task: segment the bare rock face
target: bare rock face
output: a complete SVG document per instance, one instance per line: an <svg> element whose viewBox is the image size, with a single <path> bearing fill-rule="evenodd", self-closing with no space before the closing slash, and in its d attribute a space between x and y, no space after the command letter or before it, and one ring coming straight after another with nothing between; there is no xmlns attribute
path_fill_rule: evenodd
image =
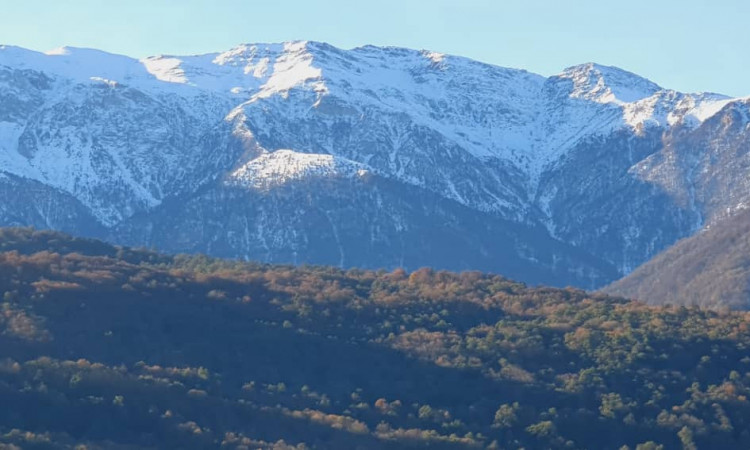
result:
<svg viewBox="0 0 750 450"><path fill-rule="evenodd" d="M0 225L31 225L105 238L113 242L268 261L373 267L418 266L496 271L534 283L595 287L622 276L679 239L734 214L747 205L747 102L714 94L684 94L662 88L634 74L616 68L584 63L551 78L431 52L368 46L347 51L317 42L241 45L227 52L194 56L159 56L138 60L87 49L63 48L44 54L13 47L0 47L0 190L8 199L0 208Z"/></svg>

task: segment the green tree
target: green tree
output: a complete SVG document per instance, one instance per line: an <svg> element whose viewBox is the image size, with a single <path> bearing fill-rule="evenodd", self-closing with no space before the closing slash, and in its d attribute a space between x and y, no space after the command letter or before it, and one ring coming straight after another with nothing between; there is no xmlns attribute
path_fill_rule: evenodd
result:
<svg viewBox="0 0 750 450"><path fill-rule="evenodd" d="M691 430L686 425L678 432L678 436L682 444L684 450L697 450L697 447L694 442L693 438L693 434Z"/></svg>
<svg viewBox="0 0 750 450"><path fill-rule="evenodd" d="M499 407L494 415L493 428L509 428L513 426L518 420L516 412L519 408L519 404L517 402L512 404L504 404Z"/></svg>

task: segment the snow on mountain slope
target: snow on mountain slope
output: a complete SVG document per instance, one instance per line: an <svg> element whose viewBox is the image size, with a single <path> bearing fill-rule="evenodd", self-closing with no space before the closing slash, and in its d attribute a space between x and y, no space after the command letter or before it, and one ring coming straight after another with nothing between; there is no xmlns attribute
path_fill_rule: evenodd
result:
<svg viewBox="0 0 750 450"><path fill-rule="evenodd" d="M663 148L632 167L630 173L639 179L660 187L685 208L700 211L699 221L695 225L696 230L706 225L711 225L747 208L750 203L750 178L748 174L750 167L750 99L727 102L724 108L687 132L668 137Z"/></svg>
<svg viewBox="0 0 750 450"><path fill-rule="evenodd" d="M568 68L561 74L548 80L528 72L492 66L463 58L397 48L364 47L346 51L321 43L300 41L281 44L245 44L223 53L189 56L160 56L138 60L95 50L64 47L45 54L7 46L0 47L0 65L40 72L77 83L101 82L114 86L119 84L153 94L172 92L188 97L204 90L228 98L228 104L246 101L248 105L276 96L286 97L292 89L304 89L312 94L307 112L311 107L361 116L374 109L388 113L407 114L414 125L431 129L473 157L502 159L534 179L577 142L593 135L605 134L621 126L654 123L672 125L686 118L700 122L715 112L729 100L719 96L686 96L662 90L659 86L634 74L615 68L589 64ZM341 149L325 148L328 153L340 153ZM408 172L404 179L415 179Z"/></svg>
<svg viewBox="0 0 750 450"><path fill-rule="evenodd" d="M11 122L0 122L0 165L3 169L12 173L18 173L27 170L27 166L21 156L17 151L17 142L23 131L23 126L19 124Z"/></svg>
<svg viewBox="0 0 750 450"><path fill-rule="evenodd" d="M214 166L205 158L217 151L228 153L225 149L207 147L207 139L223 122L222 118L230 108L227 101L208 92L198 91L183 95L187 90L156 81L137 60L88 49L63 49L47 54L3 46L0 50L0 96L5 99L0 105L0 163L4 171L40 182L73 195L88 207L101 224L110 226L138 211L155 207L167 195L193 189L206 177L217 177L206 170ZM234 158L228 154L218 159Z"/></svg>
<svg viewBox="0 0 750 450"><path fill-rule="evenodd" d="M493 203L505 206L515 201L507 196L475 196L456 187L458 180L423 170L431 161L423 161L422 148L407 148L413 134L432 133L429 154L440 154L436 147L452 148L445 153L482 165L488 160L501 161L508 171L526 180L522 189L514 190L510 197L534 195L540 175L581 141L607 135L622 128L638 129L645 126L667 127L687 121L694 125L718 111L729 99L716 95L686 95L664 90L652 82L617 68L587 64L566 69L561 75L548 79L523 71L502 68L457 57L397 48L364 47L346 51L318 43L300 43L286 46L275 67L293 82L274 83L274 74L259 89L259 93L243 106L249 128L257 130L258 137L270 150L281 148L337 154L375 167L406 182L429 188L471 206L491 210ZM388 124L363 143L324 142L309 136L337 136L343 127L353 128L369 122ZM495 192L500 189L488 180L472 190ZM297 61L293 78L287 75L287 60ZM282 132L270 140L261 138L268 128ZM386 152L379 146L382 141L389 147L387 161L377 162ZM300 124L307 129L303 134L294 131ZM285 101L293 94L295 101Z"/></svg>
<svg viewBox="0 0 750 450"><path fill-rule="evenodd" d="M227 183L231 185L250 187L257 189L265 190L285 184L291 181L297 181L315 177L322 178L366 176L369 172L367 166L327 154L314 154L300 153L289 150L278 150L271 153L267 153L250 161L231 173Z"/></svg>
<svg viewBox="0 0 750 450"><path fill-rule="evenodd" d="M11 46L0 46L0 65L19 70L26 70L43 73L56 78L63 82L85 83L93 79L110 80L114 82L141 87L148 86L150 76L143 65L136 59L121 55L117 55L93 49L69 47L63 47L44 53Z"/></svg>
<svg viewBox="0 0 750 450"><path fill-rule="evenodd" d="M296 46L292 43L285 44L247 44L236 47L226 52L189 56L157 56L145 58L141 62L149 73L161 81L186 85L219 93L237 95L246 99L255 94L275 73L277 61Z"/></svg>

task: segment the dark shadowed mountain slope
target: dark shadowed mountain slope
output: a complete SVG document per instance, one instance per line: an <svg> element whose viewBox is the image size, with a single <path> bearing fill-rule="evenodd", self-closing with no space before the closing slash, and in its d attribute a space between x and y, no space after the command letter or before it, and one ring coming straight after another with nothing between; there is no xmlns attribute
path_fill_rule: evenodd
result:
<svg viewBox="0 0 750 450"><path fill-rule="evenodd" d="M682 240L637 269L633 273L603 289L607 293L638 299L654 304L694 305L712 308L750 309L750 211L744 211L692 237Z"/></svg>
<svg viewBox="0 0 750 450"><path fill-rule="evenodd" d="M616 278L618 273L615 267L581 249L552 238L542 225L524 224L480 212L430 192L374 175L351 178L329 176L312 178L302 184L290 183L265 192L249 191L240 187L214 186L189 199L164 202L154 213L137 215L115 227L111 240L133 245L145 245L171 252L203 253L221 257L233 257L277 263L315 263L340 267L417 269L422 266L458 271L481 267L488 271L523 280L528 283L562 286L576 285L592 287ZM246 253L238 254L238 249L246 249Z"/></svg>

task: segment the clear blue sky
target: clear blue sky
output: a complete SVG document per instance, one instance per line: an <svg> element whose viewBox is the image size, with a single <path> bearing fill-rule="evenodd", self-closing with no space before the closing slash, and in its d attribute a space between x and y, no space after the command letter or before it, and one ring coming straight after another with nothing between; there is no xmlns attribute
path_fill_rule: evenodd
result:
<svg viewBox="0 0 750 450"><path fill-rule="evenodd" d="M750 95L750 1L742 0L361 0L129 0L106 2L97 0L15 0L3 2L0 17L0 42L44 51L64 45L91 47L138 57L156 54L191 54L225 50L244 42L273 42L301 39L324 41L345 48L368 44L401 46L461 55L503 66L522 68L549 76L568 66L591 61L617 66L641 74L666 87L687 91L715 91L738 96Z"/></svg>

